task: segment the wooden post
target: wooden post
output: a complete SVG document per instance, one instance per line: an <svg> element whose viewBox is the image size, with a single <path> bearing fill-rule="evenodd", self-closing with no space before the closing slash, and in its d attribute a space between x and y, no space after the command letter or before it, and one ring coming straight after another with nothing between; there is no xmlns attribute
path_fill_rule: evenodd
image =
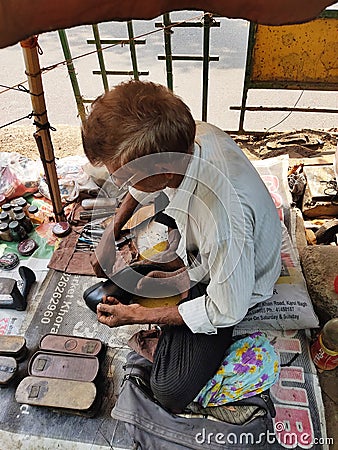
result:
<svg viewBox="0 0 338 450"><path fill-rule="evenodd" d="M65 219L61 198L56 169L54 152L50 134L50 126L48 120L44 95L42 82L40 65L39 61L37 36L33 36L20 43L22 47L31 98L32 107L35 119L34 123L36 126L35 140L41 142L39 150L45 171L49 190L53 207L55 218L57 222L61 221Z"/></svg>

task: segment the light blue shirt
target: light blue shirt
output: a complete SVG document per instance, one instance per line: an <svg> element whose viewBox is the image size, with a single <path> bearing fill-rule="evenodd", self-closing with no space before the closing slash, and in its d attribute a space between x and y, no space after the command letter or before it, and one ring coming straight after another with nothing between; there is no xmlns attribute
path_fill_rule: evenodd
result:
<svg viewBox="0 0 338 450"><path fill-rule="evenodd" d="M215 126L198 121L194 153L183 179L178 189L165 189L171 201L164 212L175 219L181 236L178 252L187 264L186 252L198 250L200 260L188 268L190 279L194 282L208 282L207 294L179 305L179 311L184 321L194 333L216 333L218 327L233 326L244 318L249 308L272 296L274 285L280 274L281 268L281 224L274 204L268 191L256 170L241 150L227 134ZM148 202L152 197L133 188L129 191L140 203Z"/></svg>

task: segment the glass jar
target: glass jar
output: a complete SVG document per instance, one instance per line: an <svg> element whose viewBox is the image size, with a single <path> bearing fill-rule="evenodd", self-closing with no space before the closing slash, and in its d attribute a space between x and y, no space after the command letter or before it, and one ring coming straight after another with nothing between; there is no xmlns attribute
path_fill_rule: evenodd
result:
<svg viewBox="0 0 338 450"><path fill-rule="evenodd" d="M26 216L24 212L21 213L16 215L16 219L19 223L26 231L28 233L30 233L33 229L33 225L30 219Z"/></svg>
<svg viewBox="0 0 338 450"><path fill-rule="evenodd" d="M28 210L29 205L26 200L22 197L20 197L11 201L11 204L14 206L18 206L22 207L23 211L26 213L27 208Z"/></svg>
<svg viewBox="0 0 338 450"><path fill-rule="evenodd" d="M9 229L9 224L7 223L0 223L0 240L7 241L11 241L13 240Z"/></svg>
<svg viewBox="0 0 338 450"><path fill-rule="evenodd" d="M5 223L9 224L10 220L10 218L7 212L4 211L0 213L0 223Z"/></svg>
<svg viewBox="0 0 338 450"><path fill-rule="evenodd" d="M28 216L32 223L35 224L39 224L43 223L43 221L37 214L39 210L37 206L33 205L30 205L28 208Z"/></svg>
<svg viewBox="0 0 338 450"><path fill-rule="evenodd" d="M8 203L4 203L6 204L3 204L1 208L2 210L2 212L6 212L12 220L13 218L14 220L14 214L12 210L12 206Z"/></svg>
<svg viewBox="0 0 338 450"><path fill-rule="evenodd" d="M18 221L11 221L9 225L10 234L11 234L13 241L19 242L23 240L28 238L28 236L26 230L22 227Z"/></svg>
<svg viewBox="0 0 338 450"><path fill-rule="evenodd" d="M17 218L17 216L23 213L23 210L21 206L16 206L12 207L12 208L14 215L15 221Z"/></svg>

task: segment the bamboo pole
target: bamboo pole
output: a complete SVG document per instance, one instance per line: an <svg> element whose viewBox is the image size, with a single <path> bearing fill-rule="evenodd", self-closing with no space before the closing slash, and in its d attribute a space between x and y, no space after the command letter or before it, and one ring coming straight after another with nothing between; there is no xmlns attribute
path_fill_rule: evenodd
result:
<svg viewBox="0 0 338 450"><path fill-rule="evenodd" d="M106 71L104 57L103 55L101 42L99 28L97 24L93 24L92 27L95 42L99 63L101 74L103 85L106 93L109 89L109 85Z"/></svg>
<svg viewBox="0 0 338 450"><path fill-rule="evenodd" d="M22 48L25 64L31 98L32 107L35 118L36 131L35 136L36 142L40 141L41 145L39 150L42 154L41 157L46 173L46 177L53 207L55 218L57 222L61 221L65 219L61 198L56 169L54 152L50 134L50 127L47 114L43 88L39 61L38 50L37 35L20 42Z"/></svg>
<svg viewBox="0 0 338 450"><path fill-rule="evenodd" d="M67 35L65 30L59 30L58 32L64 55L67 62L67 66L68 72L70 78L75 99L77 106L78 111L82 124L86 120L86 115L83 98L80 92L80 88L78 82L77 77L73 63L72 58L71 52L68 41Z"/></svg>
<svg viewBox="0 0 338 450"><path fill-rule="evenodd" d="M133 25L132 21L128 21L127 24L128 33L129 41L129 46L131 58L132 65L133 69L134 77L135 80L139 80L139 74L137 61L136 48L134 37Z"/></svg>

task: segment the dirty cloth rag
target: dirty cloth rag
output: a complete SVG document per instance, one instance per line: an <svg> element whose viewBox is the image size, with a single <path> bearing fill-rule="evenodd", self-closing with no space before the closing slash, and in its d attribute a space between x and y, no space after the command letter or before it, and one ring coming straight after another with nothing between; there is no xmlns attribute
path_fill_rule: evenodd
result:
<svg viewBox="0 0 338 450"><path fill-rule="evenodd" d="M258 394L271 387L278 379L280 371L280 363L278 355L264 333L260 332L255 333L238 340L231 345L227 351L223 362L215 375L209 380L196 397L194 401L200 403L203 407L212 406L219 406Z"/></svg>

